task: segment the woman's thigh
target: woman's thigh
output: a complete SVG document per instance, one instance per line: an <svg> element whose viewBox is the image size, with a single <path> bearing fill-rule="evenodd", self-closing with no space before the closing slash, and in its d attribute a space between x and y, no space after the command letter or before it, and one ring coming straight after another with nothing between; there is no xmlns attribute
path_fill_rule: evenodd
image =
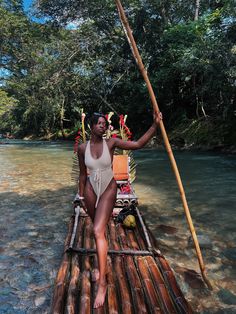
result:
<svg viewBox="0 0 236 314"><path fill-rule="evenodd" d="M95 206L97 198L97 197L89 180L90 179L87 179L84 192L85 199L85 203L88 214L92 220L92 221L94 220L95 212Z"/></svg>
<svg viewBox="0 0 236 314"><path fill-rule="evenodd" d="M99 228L104 228L105 230L106 224L107 224L112 213L113 208L116 200L117 190L117 185L114 179L109 183L109 184L107 188L100 197L96 210L95 209L94 226L95 226Z"/></svg>

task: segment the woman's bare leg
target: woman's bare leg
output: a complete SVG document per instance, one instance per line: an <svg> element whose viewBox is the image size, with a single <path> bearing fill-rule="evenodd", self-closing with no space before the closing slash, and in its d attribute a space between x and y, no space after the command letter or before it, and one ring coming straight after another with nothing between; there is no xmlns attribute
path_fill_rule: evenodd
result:
<svg viewBox="0 0 236 314"><path fill-rule="evenodd" d="M85 186L84 195L85 199L85 203L88 215L89 215L92 221L94 221L95 213L95 206L97 198L96 194L95 193L89 180L88 178Z"/></svg>
<svg viewBox="0 0 236 314"><path fill-rule="evenodd" d="M88 215L89 215L92 221L94 221L95 213L95 206L97 198L96 194L95 193L89 180L88 178L87 180L84 193L85 199L85 203ZM91 271L92 281L97 281L99 278L99 270L96 268Z"/></svg>
<svg viewBox="0 0 236 314"><path fill-rule="evenodd" d="M110 218L115 203L117 190L116 181L115 183L114 178L110 183L105 191L101 196L97 207L95 212L94 223L94 232L97 250L98 257L99 273L99 282L98 291L95 300L94 304L94 308L97 308L103 305L105 299L107 286L106 278L107 256L107 241L105 236L106 226Z"/></svg>

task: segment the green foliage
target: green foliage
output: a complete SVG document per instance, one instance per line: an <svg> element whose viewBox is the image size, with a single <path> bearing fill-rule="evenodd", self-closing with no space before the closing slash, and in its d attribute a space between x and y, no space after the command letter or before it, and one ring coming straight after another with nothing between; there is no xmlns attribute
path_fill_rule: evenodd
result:
<svg viewBox="0 0 236 314"><path fill-rule="evenodd" d="M9 97L7 93L2 89L0 89L0 114L1 128L3 131L7 131L9 130L13 131L15 126L11 125L12 121L12 115L13 107L14 109L17 105L17 100L12 97Z"/></svg>
<svg viewBox="0 0 236 314"><path fill-rule="evenodd" d="M37 0L34 11L38 16L47 17L49 22L42 24L33 23L22 11L22 0L0 1L0 25L1 29L0 40L1 83L8 96L18 101L7 110L10 121L7 125L17 125L23 134L31 133L42 135L60 134L65 137L74 132L78 124L81 108L85 108L86 113L90 114L94 111L112 111L128 113L128 123L134 134L141 135L152 121L152 111L146 87L137 69L127 41L122 30L114 1L88 0L79 1L73 0L54 1L50 0ZM200 1L200 15L195 19L195 2L171 1L128 0L123 1L133 32L165 118L165 123L170 131L177 130L186 143L204 143L208 140L211 145L232 144L235 138L235 126L236 36L236 12L233 0L225 0L214 2ZM0 122L0 129L5 130L7 124ZM173 131L173 138L178 138L177 134Z"/></svg>

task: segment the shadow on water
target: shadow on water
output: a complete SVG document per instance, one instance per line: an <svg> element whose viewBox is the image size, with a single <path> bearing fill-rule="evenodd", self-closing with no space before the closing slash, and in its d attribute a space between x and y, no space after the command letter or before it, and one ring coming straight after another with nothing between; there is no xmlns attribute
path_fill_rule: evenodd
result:
<svg viewBox="0 0 236 314"><path fill-rule="evenodd" d="M49 313L51 296L53 291L52 286L59 266L63 251L63 246L67 229L67 224L73 211L70 205L74 195L72 187L67 187L55 191L49 190L41 190L40 195L22 195L12 192L0 193L1 204L0 231L1 242L0 249L1 254L0 257L1 291L0 298L0 313Z"/></svg>

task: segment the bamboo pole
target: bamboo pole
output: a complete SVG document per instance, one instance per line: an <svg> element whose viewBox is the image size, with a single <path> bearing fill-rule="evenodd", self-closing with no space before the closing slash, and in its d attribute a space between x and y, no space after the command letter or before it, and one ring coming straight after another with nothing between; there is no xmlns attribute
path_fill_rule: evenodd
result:
<svg viewBox="0 0 236 314"><path fill-rule="evenodd" d="M73 230L70 242L69 249L74 247L73 246L75 240L77 228L78 222L80 211L80 207L78 204L75 209L75 218L74 223Z"/></svg>
<svg viewBox="0 0 236 314"><path fill-rule="evenodd" d="M147 256L153 255L153 253L149 251L145 250L134 250L130 249L124 250L126 249L119 250L115 250L109 249L108 251L108 255L124 255ZM78 254L87 256L88 255L92 255L97 254L97 250L95 248L93 249L87 248L89 249L83 248L72 248L74 249L70 249L70 251L77 252Z"/></svg>
<svg viewBox="0 0 236 314"><path fill-rule="evenodd" d="M84 123L85 117L86 116L85 113L82 113L81 119L82 125L82 136L84 144L86 141L85 127Z"/></svg>
<svg viewBox="0 0 236 314"><path fill-rule="evenodd" d="M197 238L194 226L192 221L191 216L182 182L180 176L177 166L168 138L162 119L159 125L167 152L169 156L172 168L174 172L177 182L183 205L185 213L189 227L193 240L202 276L209 289L213 290L212 285L206 276L206 271L202 256L200 247ZM159 112L159 107L151 84L145 68L140 55L130 27L120 0L115 0L118 10L120 18L122 24L129 43L133 54L140 71L146 83L150 97L153 106L153 110L157 113Z"/></svg>
<svg viewBox="0 0 236 314"><path fill-rule="evenodd" d="M117 255L119 256L113 257L114 263L114 267L113 271L116 275L117 286L118 288L120 297L119 300L121 307L121 313L131 314L132 312L132 304L131 295L130 295L127 281L127 277L125 276L124 261L124 257ZM118 242L116 228L115 224L113 219L111 219L109 226L111 245L112 249L116 250L120 250L120 246Z"/></svg>
<svg viewBox="0 0 236 314"><path fill-rule="evenodd" d="M82 260L82 266L81 268L83 269L82 273L81 288L80 286L81 291L79 303L79 309L78 313L81 314L87 314L91 313L91 307L93 303L93 299L91 297L92 293L90 278L91 267L90 262L90 257L88 256L84 256ZM84 231L83 244L85 248L89 248L90 247L92 232L92 226L89 221L90 218L87 217L84 222Z"/></svg>
<svg viewBox="0 0 236 314"><path fill-rule="evenodd" d="M71 269L70 280L67 292L67 299L65 309L65 313L68 314L76 314L76 302L78 298L78 287L80 271L79 262L79 256L76 254L75 253L72 257L71 262Z"/></svg>
<svg viewBox="0 0 236 314"><path fill-rule="evenodd" d="M125 272L128 278L128 281L132 297L134 309L135 314L136 313L147 313L146 306L145 296L141 282L141 280L137 272L133 257L128 255L125 259L124 268L125 266ZM129 245L126 235L122 226L118 225L117 229L119 234L119 241L121 245L121 246L124 250L128 250L130 246Z"/></svg>
<svg viewBox="0 0 236 314"><path fill-rule="evenodd" d="M67 280L68 275L70 266L71 258L67 253L64 253L64 255L55 281L55 285L54 289L52 305L51 313L54 314L60 314L64 312L64 308L66 296Z"/></svg>
<svg viewBox="0 0 236 314"><path fill-rule="evenodd" d="M146 295L147 303L149 307L153 313L161 313L160 308L160 302L158 298L156 293L155 286L152 281L150 275L148 271L148 267L145 264L145 257L142 257L138 256L135 260L136 267L142 279L142 285ZM128 239L131 246L134 250L138 250L139 246L135 239L133 230L126 230L127 238Z"/></svg>
<svg viewBox="0 0 236 314"><path fill-rule="evenodd" d="M116 289L116 275L113 269L112 261L110 256L108 256L107 259L107 305L110 313L117 314L119 313L119 304L118 297Z"/></svg>
<svg viewBox="0 0 236 314"><path fill-rule="evenodd" d="M70 280L68 288L66 305L65 309L66 314L76 314L77 306L78 294L79 296L78 288L81 272L79 262L80 258L78 254L74 253L72 253L71 266L71 273ZM78 239L73 244L77 247L81 247L83 238L82 236L82 232L84 223L84 218L77 219L79 222L76 229L76 234L74 238L74 239ZM76 218L75 217L75 221L74 226L76 222ZM76 228L74 228L73 233L75 229ZM75 211L76 213L76 208Z"/></svg>
<svg viewBox="0 0 236 314"><path fill-rule="evenodd" d="M145 259L147 268L149 269L150 273L158 293L159 298L161 302L163 308L163 312L166 313L173 313L175 312L173 302L171 298L165 285L164 281L155 261L152 257L146 257Z"/></svg>
<svg viewBox="0 0 236 314"><path fill-rule="evenodd" d="M149 307L153 313L163 313L160 308L161 306L160 301L158 297L156 292L155 287L151 279L150 274L147 267L145 263L145 258L143 257L139 257L136 259L137 267L139 272L142 277L142 282L143 288L146 293L147 298L147 302L149 306ZM166 302L165 298L163 301ZM164 313L168 313L169 314L170 313L166 312Z"/></svg>
<svg viewBox="0 0 236 314"><path fill-rule="evenodd" d="M193 312L189 304L184 297L183 293L180 289L173 272L165 258L163 256L159 256L159 257L155 259L158 265L164 279L168 286L169 290L180 313L185 313L192 314Z"/></svg>
<svg viewBox="0 0 236 314"><path fill-rule="evenodd" d="M149 236L148 237L148 232L143 220L138 208L136 207L135 209L137 213L139 220L140 223L143 230L143 232L145 237L146 243L147 241L148 250L152 251L152 247Z"/></svg>
<svg viewBox="0 0 236 314"><path fill-rule="evenodd" d="M70 221L68 227L68 233L64 242L64 252L66 252L69 248L70 242L72 235L74 223L75 216L73 214L70 219Z"/></svg>
<svg viewBox="0 0 236 314"><path fill-rule="evenodd" d="M171 308L172 302L171 298L169 295L162 279L162 285L160 290L159 288L160 284L160 279L156 280L152 280L153 276L149 264L154 264L158 270L158 268L153 257L151 256L138 256L136 260L137 266L142 277L142 281L144 288L147 292L146 295L148 296L149 302L158 314L160 310L159 306L163 309L162 313L174 313L173 305ZM136 228L133 230L129 230L125 233L127 233L127 237L133 249L138 249L139 239L137 244L135 240L135 236L134 232ZM165 294L160 294L161 289L165 291ZM143 225L141 225L142 231L143 229Z"/></svg>
<svg viewBox="0 0 236 314"><path fill-rule="evenodd" d="M69 223L68 229L68 233L64 243L64 252L61 264L56 277L54 290L53 297L51 312L54 314L58 314L63 313L64 306L65 304L68 275L70 267L71 261L71 256L67 253L66 252L69 246L70 239L71 237L74 220L74 216L72 216Z"/></svg>

